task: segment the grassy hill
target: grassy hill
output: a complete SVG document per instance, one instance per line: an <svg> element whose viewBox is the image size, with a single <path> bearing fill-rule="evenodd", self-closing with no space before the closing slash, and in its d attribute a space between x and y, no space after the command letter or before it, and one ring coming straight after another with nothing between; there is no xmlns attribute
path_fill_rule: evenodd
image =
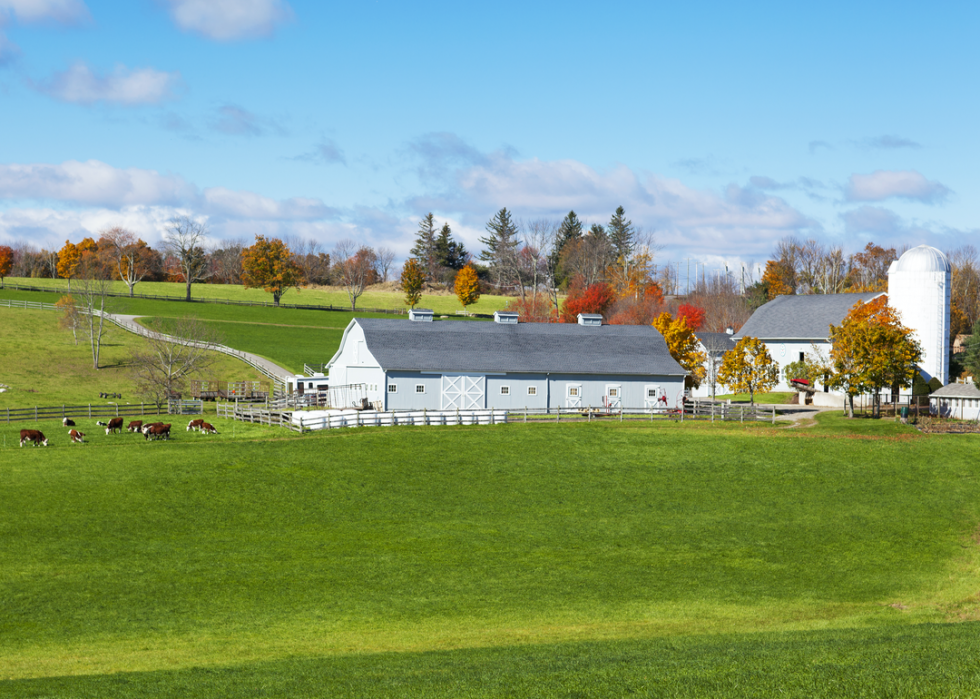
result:
<svg viewBox="0 0 980 699"><path fill-rule="evenodd" d="M146 443L135 435L97 436L87 445L0 449L0 605L0 686L5 696L167 696L596 696L739 696L950 695L975 691L980 675L974 656L980 570L976 533L980 515L980 476L974 436L926 436L898 424L823 416L818 427L797 431L709 424L551 424L461 428L364 428L301 437L262 427L220 424L220 440L180 432L171 443Z"/></svg>
<svg viewBox="0 0 980 699"><path fill-rule="evenodd" d="M246 289L240 285L212 284L194 284L192 288L192 299L217 299L271 303L272 295L260 289ZM334 306L347 310L350 306L349 298L343 289L331 287L289 290L281 302L290 304ZM388 309L405 311L404 293L391 290L392 284L369 287L357 301L357 307ZM135 286L135 294L170 297L176 300L184 300L187 288L182 283L162 282L141 282ZM432 308L436 313L452 315L463 308L452 293L440 292L423 294L419 307ZM7 277L5 283L52 289L60 294L68 293L68 281L63 279L36 279ZM512 299L508 297L484 294L478 302L467 309L472 312L490 314L505 307ZM113 293L128 294L128 289L122 281L112 283Z"/></svg>

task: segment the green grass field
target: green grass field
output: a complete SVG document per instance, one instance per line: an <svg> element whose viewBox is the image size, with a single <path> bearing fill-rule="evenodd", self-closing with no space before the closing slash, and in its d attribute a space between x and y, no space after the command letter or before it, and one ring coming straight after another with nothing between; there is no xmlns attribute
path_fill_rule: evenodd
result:
<svg viewBox="0 0 980 699"><path fill-rule="evenodd" d="M62 435L47 448L10 447L17 425L2 430L8 448L0 449L0 691L6 696L624 696L976 696L980 673L975 653L980 582L980 473L974 436L926 436L894 422L846 419L828 414L807 430L683 423L514 424L495 427L363 428L304 436L220 421L218 439L178 432L170 443L144 441L136 435L94 435L88 445L69 445Z"/></svg>
<svg viewBox="0 0 980 699"><path fill-rule="evenodd" d="M789 404L796 392L774 392L755 394L754 398L754 402L758 404L777 405ZM748 393L741 393L739 394L732 394L718 395L716 400L730 400L734 403L750 403L750 397Z"/></svg>
<svg viewBox="0 0 980 699"><path fill-rule="evenodd" d="M192 289L192 298L261 302L272 302L272 295L260 289L246 289L240 285L212 284L193 284ZM349 298L344 290L308 288L288 291L282 299L283 304L338 306L345 309L350 307ZM405 310L404 294L392 291L384 291L369 287L357 301L357 307ZM179 301L186 297L186 286L180 283L162 282L141 282L133 289L136 294L171 297ZM452 315L463 309L455 295L424 294L418 306L431 309L438 313ZM47 288L58 291L59 295L68 291L68 281L63 279L29 279L7 277L5 283ZM482 295L479 301L468 308L470 312L488 314L504 308L512 299L504 296ZM128 289L122 281L112 282L112 292L128 294Z"/></svg>
<svg viewBox="0 0 980 699"><path fill-rule="evenodd" d="M79 343L75 346L71 333L58 327L59 312L0 307L0 382L10 387L8 391L0 394L0 409L33 406L105 404L109 401L98 398L100 392L122 393L122 402L141 402L134 393L129 364L132 349L144 343L139 337L111 325L104 339L100 355L100 370L94 370L90 344L79 334ZM247 365L229 356L217 354L209 376L225 380L266 380L263 376Z"/></svg>

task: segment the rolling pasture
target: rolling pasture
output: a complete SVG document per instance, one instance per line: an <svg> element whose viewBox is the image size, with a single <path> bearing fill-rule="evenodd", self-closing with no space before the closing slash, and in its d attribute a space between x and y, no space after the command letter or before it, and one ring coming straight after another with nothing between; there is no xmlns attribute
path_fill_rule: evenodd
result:
<svg viewBox="0 0 980 699"><path fill-rule="evenodd" d="M978 626L980 475L974 436L927 436L895 423L823 415L816 427L798 430L730 424L515 424L493 427L364 428L301 436L274 429L219 421L217 439L177 431L172 442L146 442L134 435L97 435L85 446L53 441L50 448L9 447L0 449L0 691L6 696L623 696L975 696L980 679L974 648Z"/></svg>

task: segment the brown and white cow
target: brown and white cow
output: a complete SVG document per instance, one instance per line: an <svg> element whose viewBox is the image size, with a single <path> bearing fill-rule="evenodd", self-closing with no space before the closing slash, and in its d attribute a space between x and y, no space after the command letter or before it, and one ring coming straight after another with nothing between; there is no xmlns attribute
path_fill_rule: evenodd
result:
<svg viewBox="0 0 980 699"><path fill-rule="evenodd" d="M139 420L132 420L127 427L127 431L135 433L136 432L140 432L143 425L143 421Z"/></svg>
<svg viewBox="0 0 980 699"><path fill-rule="evenodd" d="M144 435L148 433L149 429L152 427L162 426L165 423L159 422L155 422L153 423L147 423L143 424L140 430Z"/></svg>
<svg viewBox="0 0 980 699"><path fill-rule="evenodd" d="M124 420L122 417L117 417L109 420L109 422L98 421L96 424L106 428L106 434L108 435L116 431L122 432Z"/></svg>
<svg viewBox="0 0 980 699"><path fill-rule="evenodd" d="M21 448L27 441L33 442L33 446L48 446L48 439L39 430L25 429L20 430L20 444Z"/></svg>
<svg viewBox="0 0 980 699"><path fill-rule="evenodd" d="M64 419L63 417L63 426L68 427L72 427L77 426L75 422L69 418L65 417Z"/></svg>
<svg viewBox="0 0 980 699"><path fill-rule="evenodd" d="M161 438L169 440L171 424L164 424L162 425L151 425L148 430L149 431L144 432L146 440Z"/></svg>
<svg viewBox="0 0 980 699"><path fill-rule="evenodd" d="M217 434L216 428L212 425L208 423L202 421L201 429L202 433L209 434Z"/></svg>
<svg viewBox="0 0 980 699"><path fill-rule="evenodd" d="M73 443L84 443L85 434L75 430L76 429L70 429L69 432L70 441Z"/></svg>
<svg viewBox="0 0 980 699"><path fill-rule="evenodd" d="M205 423L203 419L194 419L189 422L187 427L187 431L192 431L200 429Z"/></svg>

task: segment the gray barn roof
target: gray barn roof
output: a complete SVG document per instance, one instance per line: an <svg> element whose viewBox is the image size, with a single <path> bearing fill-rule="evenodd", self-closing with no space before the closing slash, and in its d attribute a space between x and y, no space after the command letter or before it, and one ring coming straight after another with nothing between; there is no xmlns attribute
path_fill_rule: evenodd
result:
<svg viewBox="0 0 980 699"><path fill-rule="evenodd" d="M725 333L696 332L695 335L709 353L721 354L735 348L736 341L731 334Z"/></svg>
<svg viewBox="0 0 980 699"><path fill-rule="evenodd" d="M511 325L485 322L447 321L432 323L416 323L399 320L357 318L352 321L363 329L368 349L384 370L471 372L492 372L657 375L685 375L685 371L670 355L662 335L651 326L606 325L593 327L569 324L524 323Z"/></svg>
<svg viewBox="0 0 980 699"><path fill-rule="evenodd" d="M733 337L738 340L745 336L767 339L811 340L828 340L830 324L839 325L850 310L858 301L867 302L882 294L879 292L862 293L814 295L786 295L780 296L757 309L746 323Z"/></svg>
<svg viewBox="0 0 980 699"><path fill-rule="evenodd" d="M945 398L980 399L980 390L972 383L959 384L953 383L940 388L930 394L930 397Z"/></svg>

